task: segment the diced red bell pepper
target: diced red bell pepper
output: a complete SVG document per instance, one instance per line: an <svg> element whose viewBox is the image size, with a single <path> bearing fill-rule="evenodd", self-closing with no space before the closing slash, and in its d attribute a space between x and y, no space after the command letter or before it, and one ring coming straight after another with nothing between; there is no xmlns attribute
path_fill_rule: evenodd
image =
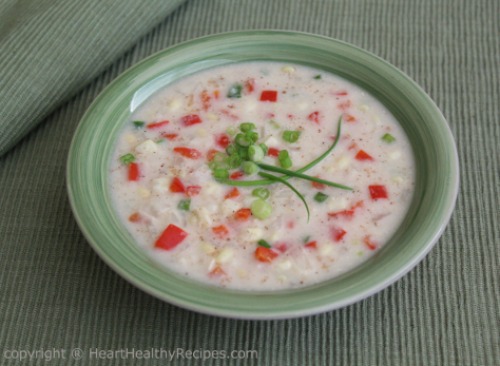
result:
<svg viewBox="0 0 500 366"><path fill-rule="evenodd" d="M352 104L350 100L347 100L337 104L337 106L339 109L344 111L351 107Z"/></svg>
<svg viewBox="0 0 500 366"><path fill-rule="evenodd" d="M331 218L336 218L340 217L351 218L354 216L355 210L353 209L345 209L347 210L343 210L335 212L329 212L328 215Z"/></svg>
<svg viewBox="0 0 500 366"><path fill-rule="evenodd" d="M195 160L200 158L201 156L202 158L202 154L199 150L191 148L183 147L176 147L172 150L176 153L183 156L184 157Z"/></svg>
<svg viewBox="0 0 500 366"><path fill-rule="evenodd" d="M356 117L353 116L353 115L346 113L343 116L343 120L347 121L345 122L351 122L349 123L356 122Z"/></svg>
<svg viewBox="0 0 500 366"><path fill-rule="evenodd" d="M188 197L192 197L198 195L200 192L202 187L197 185L186 186L185 192Z"/></svg>
<svg viewBox="0 0 500 366"><path fill-rule="evenodd" d="M312 181L311 183L314 188L320 190L321 190L325 189L325 185L323 183L315 182L317 181ZM315 177L319 178L318 176Z"/></svg>
<svg viewBox="0 0 500 366"><path fill-rule="evenodd" d="M279 254L271 249L262 246L258 246L260 247L257 247L254 254L256 259L261 262L271 263Z"/></svg>
<svg viewBox="0 0 500 366"><path fill-rule="evenodd" d="M344 90L340 90L342 91L338 91L334 93L337 96L347 96L348 94L348 92Z"/></svg>
<svg viewBox="0 0 500 366"><path fill-rule="evenodd" d="M254 91L255 87L255 80L252 78L248 79L247 79L244 84L245 90L248 94L252 93Z"/></svg>
<svg viewBox="0 0 500 366"><path fill-rule="evenodd" d="M169 140L173 140L177 138L178 136L178 134L174 133L166 133L161 135Z"/></svg>
<svg viewBox="0 0 500 366"><path fill-rule="evenodd" d="M182 229L170 223L167 227L156 241L154 247L166 250L172 250L178 245L187 237L188 233Z"/></svg>
<svg viewBox="0 0 500 366"><path fill-rule="evenodd" d="M236 171L232 173L231 172L230 179L235 180L241 179L244 175L245 174L241 171Z"/></svg>
<svg viewBox="0 0 500 366"><path fill-rule="evenodd" d="M358 148L358 147L357 143L353 141L348 147L348 150L353 150Z"/></svg>
<svg viewBox="0 0 500 366"><path fill-rule="evenodd" d="M373 200L383 199L387 199L388 195L386 187L383 185L370 185L369 188L368 186L370 195Z"/></svg>
<svg viewBox="0 0 500 366"><path fill-rule="evenodd" d="M315 111L311 113L310 113L307 118L310 121L314 122L318 124L320 123L321 116L319 111Z"/></svg>
<svg viewBox="0 0 500 366"><path fill-rule="evenodd" d="M229 229L224 225L220 225L212 228L212 232L216 235L220 237L224 237L228 235L229 233Z"/></svg>
<svg viewBox="0 0 500 366"><path fill-rule="evenodd" d="M224 198L226 199L230 199L239 197L240 195L240 190L239 192L238 188L234 187L226 194Z"/></svg>
<svg viewBox="0 0 500 366"><path fill-rule="evenodd" d="M217 145L224 149L228 147L231 141L230 142L230 138L227 134L223 133L216 136L216 141Z"/></svg>
<svg viewBox="0 0 500 366"><path fill-rule="evenodd" d="M252 213L251 214L251 209L247 208L241 208L234 213L234 219L240 221L246 221L251 217Z"/></svg>
<svg viewBox="0 0 500 366"><path fill-rule="evenodd" d="M209 272L209 276L212 277L218 277L226 275L226 272L218 265L217 265Z"/></svg>
<svg viewBox="0 0 500 366"><path fill-rule="evenodd" d="M207 90L203 90L200 94L200 98L202 103L202 106L203 110L207 111L211 106L211 97Z"/></svg>
<svg viewBox="0 0 500 366"><path fill-rule="evenodd" d="M312 241L308 242L306 245L305 243L305 247L312 249L317 249L317 242L315 241Z"/></svg>
<svg viewBox="0 0 500 366"><path fill-rule="evenodd" d="M268 150L268 156L278 157L280 150L276 148L270 147Z"/></svg>
<svg viewBox="0 0 500 366"><path fill-rule="evenodd" d="M276 90L265 90L261 92L260 101L276 102L277 101L278 93Z"/></svg>
<svg viewBox="0 0 500 366"><path fill-rule="evenodd" d="M178 193L184 193L185 191L185 187L181 180L177 177L173 177L172 181L169 188L171 192Z"/></svg>
<svg viewBox="0 0 500 366"><path fill-rule="evenodd" d="M364 244L366 245L368 249L373 250L377 249L377 245L372 241L369 235L366 235L363 239Z"/></svg>
<svg viewBox="0 0 500 366"><path fill-rule="evenodd" d="M343 229L334 227L331 231L332 237L332 239L336 242L337 242L341 241L346 234L347 232L344 230Z"/></svg>
<svg viewBox="0 0 500 366"><path fill-rule="evenodd" d="M128 166L128 180L131 181L138 181L139 179L140 173L138 164L134 162L131 162Z"/></svg>
<svg viewBox="0 0 500 366"><path fill-rule="evenodd" d="M141 219L141 215L137 212L135 212L131 214L128 219L131 222L136 223L140 221Z"/></svg>
<svg viewBox="0 0 500 366"><path fill-rule="evenodd" d="M186 126L192 126L190 125L198 124L202 122L202 120L199 115L195 114L190 114L192 115L188 115L181 117L181 120L185 127Z"/></svg>
<svg viewBox="0 0 500 366"><path fill-rule="evenodd" d="M287 251L288 249L288 245L285 243L280 243L276 245L276 249L281 252L283 253Z"/></svg>
<svg viewBox="0 0 500 366"><path fill-rule="evenodd" d="M331 218L338 218L340 217L349 218L349 219L353 217L356 209L362 207L364 203L363 202L362 200L357 202L349 209L347 209L335 212L329 212L328 215Z"/></svg>
<svg viewBox="0 0 500 366"><path fill-rule="evenodd" d="M149 129L158 129L165 126L169 124L169 121L167 120L162 120L164 121L155 122L147 124L146 127Z"/></svg>
<svg viewBox="0 0 500 366"><path fill-rule="evenodd" d="M355 157L355 159L362 161L364 161L368 160L372 161L374 160L372 156L367 153L363 150L359 150Z"/></svg>

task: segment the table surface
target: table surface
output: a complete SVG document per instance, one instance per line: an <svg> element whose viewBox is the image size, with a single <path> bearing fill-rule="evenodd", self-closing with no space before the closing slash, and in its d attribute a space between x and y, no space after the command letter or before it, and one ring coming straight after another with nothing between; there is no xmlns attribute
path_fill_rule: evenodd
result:
<svg viewBox="0 0 500 366"><path fill-rule="evenodd" d="M76 92L72 98L54 107L41 123L0 159L0 365L19 364L15 357L32 357L30 364L92 365L165 364L166 351L216 351L251 350L247 358L221 360L214 356L203 361L186 353L177 356L171 364L244 365L500 365L500 271L500 171L499 167L500 113L500 3L496 0L389 1L349 0L274 1L230 0L188 0L136 42ZM461 168L461 187L455 211L445 232L433 250L415 269L387 289L363 301L339 310L304 318L276 321L243 321L207 316L172 306L146 294L119 277L97 257L80 232L70 210L65 188L65 163L72 135L85 110L101 90L124 70L150 54L179 42L208 34L244 29L281 29L303 31L332 37L352 43L376 54L402 70L423 87L443 112L456 139ZM124 353L133 350L164 352L152 356ZM82 349L83 359L76 359L71 358L70 350ZM39 350L38 355L25 353Z"/></svg>

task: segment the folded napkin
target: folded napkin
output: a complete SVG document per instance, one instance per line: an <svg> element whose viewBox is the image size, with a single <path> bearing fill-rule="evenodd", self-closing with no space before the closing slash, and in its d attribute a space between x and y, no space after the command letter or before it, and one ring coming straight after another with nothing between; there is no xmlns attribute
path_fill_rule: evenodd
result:
<svg viewBox="0 0 500 366"><path fill-rule="evenodd" d="M185 0L150 0L146 1L128 0L1 0L0 5L0 157L13 146L57 106L70 97L134 44L137 40L161 21Z"/></svg>

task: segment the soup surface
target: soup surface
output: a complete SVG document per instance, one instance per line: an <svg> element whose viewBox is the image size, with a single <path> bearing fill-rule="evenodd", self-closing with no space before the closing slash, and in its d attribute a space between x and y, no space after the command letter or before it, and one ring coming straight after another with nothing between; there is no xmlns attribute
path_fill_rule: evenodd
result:
<svg viewBox="0 0 500 366"><path fill-rule="evenodd" d="M410 145L402 129L388 110L369 94L352 83L326 72L299 65L264 62L234 64L201 72L179 80L151 97L136 110L118 137L110 165L110 191L117 213L136 242L156 261L176 272L214 285L243 290L276 290L310 285L342 274L374 255L392 236L402 221L411 201L414 184L414 163ZM289 176L298 169L307 177Z"/></svg>

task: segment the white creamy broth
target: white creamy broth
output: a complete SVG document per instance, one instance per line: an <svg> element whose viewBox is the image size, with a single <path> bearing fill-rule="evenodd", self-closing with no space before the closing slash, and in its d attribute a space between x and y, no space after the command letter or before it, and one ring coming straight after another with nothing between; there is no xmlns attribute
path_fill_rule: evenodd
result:
<svg viewBox="0 0 500 366"><path fill-rule="evenodd" d="M305 286L338 276L371 257L389 240L403 220L411 200L414 186L414 163L410 144L399 124L383 105L357 86L332 74L299 65L264 62L253 62L228 65L204 71L175 82L151 97L134 114L118 137L110 165L110 190L117 213L138 244L156 260L170 269L197 280L224 287L245 290L273 290ZM297 170L323 154L334 142L340 117L342 121L342 130L337 144L331 153L304 174L347 186L353 190L336 188L293 177L287 181L302 194L310 210L309 220L304 202L287 186L278 182L262 186L231 186L213 176L229 174L229 180L238 182L264 179L256 174L246 174L257 167L249 163L227 170L228 152L239 143L256 145L254 158L260 163ZM258 198L253 192L258 187L268 189L269 197ZM249 132L240 131L243 122L251 122L256 127ZM236 155L245 157L249 147L242 146ZM275 154L287 150L289 162L282 157ZM278 177L282 174L266 171ZM260 152L266 153L259 161Z"/></svg>

